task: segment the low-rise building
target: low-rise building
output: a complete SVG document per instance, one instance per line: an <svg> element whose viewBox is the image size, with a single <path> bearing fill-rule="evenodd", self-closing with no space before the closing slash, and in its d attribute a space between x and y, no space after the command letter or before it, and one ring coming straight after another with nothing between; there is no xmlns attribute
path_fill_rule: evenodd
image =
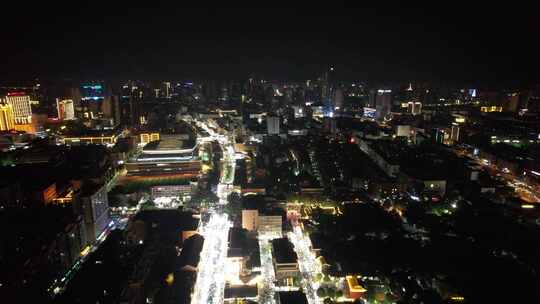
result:
<svg viewBox="0 0 540 304"><path fill-rule="evenodd" d="M347 296L348 298L356 300L356 299L363 298L367 290L359 283L357 276L351 275L349 275L345 277L346 285Z"/></svg>

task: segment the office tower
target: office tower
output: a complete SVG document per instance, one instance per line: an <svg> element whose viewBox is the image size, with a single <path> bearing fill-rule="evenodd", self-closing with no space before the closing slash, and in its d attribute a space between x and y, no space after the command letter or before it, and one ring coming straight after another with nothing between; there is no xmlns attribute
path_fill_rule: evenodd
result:
<svg viewBox="0 0 540 304"><path fill-rule="evenodd" d="M57 102L57 106L58 118L61 120L74 120L75 118L75 113L74 104L73 100L69 99L67 99L61 100L57 98L56 101Z"/></svg>
<svg viewBox="0 0 540 304"><path fill-rule="evenodd" d="M267 134L272 135L276 135L280 133L280 121L279 117L267 117Z"/></svg>
<svg viewBox="0 0 540 304"><path fill-rule="evenodd" d="M140 119L141 113L140 109L143 98L143 93L142 89L135 85L124 85L122 91L120 102L120 117L122 124L133 127L137 126L141 123Z"/></svg>
<svg viewBox="0 0 540 304"><path fill-rule="evenodd" d="M392 100L392 91L388 89L379 89L376 96L375 101L376 105L375 105L377 113L377 119L381 119L385 117L391 112Z"/></svg>
<svg viewBox="0 0 540 304"><path fill-rule="evenodd" d="M14 129L14 116L13 109L12 105L5 103L0 102L0 131L6 131Z"/></svg>
<svg viewBox="0 0 540 304"><path fill-rule="evenodd" d="M79 199L75 200L73 206L76 213L82 216L85 226L87 234L87 238L89 242L93 242L107 229L110 222L107 192L106 185L101 185L90 184L83 186Z"/></svg>
<svg viewBox="0 0 540 304"><path fill-rule="evenodd" d="M6 99L7 103L11 105L13 109L14 119L15 124L19 124L23 125L32 123L32 112L30 102L30 96L29 96L22 92L8 93Z"/></svg>
<svg viewBox="0 0 540 304"><path fill-rule="evenodd" d="M86 83L82 84L80 88L81 98L81 106L83 113L84 118L89 119L99 119L103 112L102 108L105 97L104 84L97 82L99 83Z"/></svg>

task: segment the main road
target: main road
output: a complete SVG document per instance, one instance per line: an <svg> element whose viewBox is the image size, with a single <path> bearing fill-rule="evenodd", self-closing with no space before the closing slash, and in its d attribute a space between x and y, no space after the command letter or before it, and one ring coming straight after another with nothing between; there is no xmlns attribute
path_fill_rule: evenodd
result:
<svg viewBox="0 0 540 304"><path fill-rule="evenodd" d="M308 235L304 233L298 225L293 225L293 231L288 233L288 237L293 245L298 258L298 262L301 275L301 283L307 298L309 304L320 304L321 302L316 292L320 285L315 278L316 274L321 272L320 265L316 259L315 254L310 250L311 246L311 241Z"/></svg>
<svg viewBox="0 0 540 304"><path fill-rule="evenodd" d="M226 261L228 245L228 232L232 224L228 219L227 215L222 213L218 208L210 208L209 212L210 216L208 222L202 224L199 230L200 234L204 237L204 244L200 256L200 261L198 267L198 272L191 303L194 304L222 304L224 299L225 277L224 269ZM234 140L231 136L220 134L213 129L210 125L211 121L206 122L196 121L197 125L208 133L212 139L217 141L220 145L223 151L223 157L220 180L217 186L219 201L219 205L224 205L228 203L229 194L231 193L234 181L235 161Z"/></svg>

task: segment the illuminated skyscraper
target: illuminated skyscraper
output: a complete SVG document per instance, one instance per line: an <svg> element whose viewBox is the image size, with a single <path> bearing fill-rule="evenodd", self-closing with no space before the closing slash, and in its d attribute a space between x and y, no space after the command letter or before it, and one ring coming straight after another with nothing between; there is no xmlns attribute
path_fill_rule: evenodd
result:
<svg viewBox="0 0 540 304"><path fill-rule="evenodd" d="M87 119L97 119L101 117L103 113L102 107L105 98L104 85L101 83L85 83L80 86L81 98L81 105L83 113L83 117Z"/></svg>
<svg viewBox="0 0 540 304"><path fill-rule="evenodd" d="M12 106L9 104L0 102L0 131L5 131L14 129L14 115Z"/></svg>
<svg viewBox="0 0 540 304"><path fill-rule="evenodd" d="M376 114L378 119L381 119L385 117L391 112L392 100L392 91L388 89L379 89L376 96L375 100Z"/></svg>
<svg viewBox="0 0 540 304"><path fill-rule="evenodd" d="M62 120L74 120L75 118L74 102L70 99L63 99L65 100L56 99L57 105L58 118Z"/></svg>
<svg viewBox="0 0 540 304"><path fill-rule="evenodd" d="M7 103L11 105L13 109L14 119L15 124L32 124L32 114L30 96L29 96L22 92L7 93L6 99Z"/></svg>
<svg viewBox="0 0 540 304"><path fill-rule="evenodd" d="M127 84L123 86L120 101L120 115L121 123L128 126L138 126L141 122L141 105L143 98L143 90L136 85L132 84Z"/></svg>

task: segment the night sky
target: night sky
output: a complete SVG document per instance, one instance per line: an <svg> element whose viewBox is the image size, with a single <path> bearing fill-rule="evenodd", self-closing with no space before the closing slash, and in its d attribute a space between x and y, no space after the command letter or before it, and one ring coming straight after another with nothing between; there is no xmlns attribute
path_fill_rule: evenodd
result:
<svg viewBox="0 0 540 304"><path fill-rule="evenodd" d="M327 66L334 65L341 79L381 80L396 81L420 80L477 84L530 84L539 80L539 51L537 47L540 31L539 22L533 19L534 8L506 2L504 7L497 4L475 5L465 2L447 1L424 6L390 4L386 7L345 7L325 1L326 7L310 7L253 9L239 8L182 8L179 1L144 8L135 1L114 4L112 0L107 2L95 1L83 4L72 1L67 4L49 0L44 4L13 7L0 18L2 40L0 62L1 80L18 80L45 77L172 79L211 79L244 78L253 73L271 79L297 80L314 78Z"/></svg>

